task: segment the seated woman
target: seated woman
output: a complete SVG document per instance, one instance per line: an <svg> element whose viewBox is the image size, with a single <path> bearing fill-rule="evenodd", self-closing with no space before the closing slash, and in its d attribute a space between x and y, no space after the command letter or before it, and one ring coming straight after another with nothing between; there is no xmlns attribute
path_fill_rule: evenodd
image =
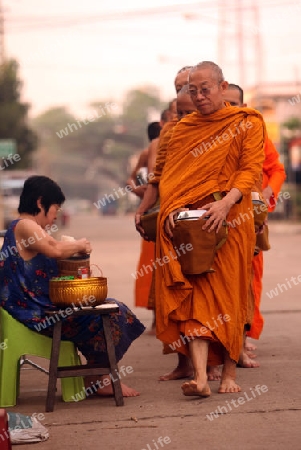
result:
<svg viewBox="0 0 301 450"><path fill-rule="evenodd" d="M66 198L60 188L53 180L44 176L32 176L26 180L20 198L18 211L20 215L18 219L13 221L6 232L2 249L0 255L0 303L3 308L16 319L27 327L52 337L53 325L43 328L38 326L42 321L45 327L46 310L56 309L49 297L49 280L53 277L58 275L57 259L67 258L76 253L91 253L91 243L85 238L73 241L57 241L49 233L50 228L56 220L58 211ZM104 345L103 326L101 316L81 316L75 317L71 315L62 320L62 339L72 341L86 358L88 363L96 363L108 367L108 360ZM145 327L124 304L115 300L119 307L119 312L111 315L111 325L117 362L121 359L133 341L143 333ZM123 396L133 396L140 395L137 391L122 384ZM111 384L96 390L99 395L109 395L113 393ZM88 385L98 380L90 378L85 381Z"/></svg>

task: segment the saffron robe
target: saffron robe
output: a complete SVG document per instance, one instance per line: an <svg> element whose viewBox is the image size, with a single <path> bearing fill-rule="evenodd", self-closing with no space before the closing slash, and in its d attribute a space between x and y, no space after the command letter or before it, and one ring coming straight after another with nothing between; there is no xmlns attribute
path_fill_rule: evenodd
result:
<svg viewBox="0 0 301 450"><path fill-rule="evenodd" d="M265 157L263 165L263 173L262 190L266 188L269 184L273 191L273 196L271 196L268 202L269 206L269 212L271 212L275 209L278 196L286 176L284 166L280 161L278 152L272 142L267 138L264 147ZM254 339L259 339L263 329L264 321L263 317L260 311L260 304L262 292L263 262L263 253L262 251L252 259L253 279L253 291L255 303L254 308L254 314L250 331L246 332L248 336Z"/></svg>
<svg viewBox="0 0 301 450"><path fill-rule="evenodd" d="M169 141L171 137L174 126L179 122L177 118L171 121L166 123L160 133L158 148L156 159L156 162L154 170L154 176L149 181L149 183L154 184L159 184L161 176L165 164L166 158L166 153Z"/></svg>
<svg viewBox="0 0 301 450"><path fill-rule="evenodd" d="M155 258L155 246L154 242L149 242L142 238L141 243L141 249L140 256L137 268L137 277L135 283L135 306L140 307L149 308L149 295L151 287L152 282L153 268L152 263Z"/></svg>
<svg viewBox="0 0 301 450"><path fill-rule="evenodd" d="M156 315L157 337L172 348L177 342L177 351L189 355L188 347L179 336L199 336L191 326L196 326L207 330L204 337L222 344L217 352L220 359L224 347L229 353L230 357L237 362L242 345L243 333L247 315L248 292L251 280L251 265L255 244L255 237L252 210L251 189L260 177L264 158L265 126L261 114L253 109L227 106L212 114L205 115L195 112L184 118L175 126L168 144L166 159L159 186L160 198L160 212L158 220L158 233L156 245L156 256L169 262L157 266L156 275ZM227 192L236 187L242 194L242 199L230 209L227 220L231 221L240 214L247 218L238 227L230 229L227 241L217 252L213 266L215 273L191 276L184 276L171 241L164 231L164 221L172 211L188 204L193 204L214 192ZM222 324L216 321L220 313L223 318ZM216 363L222 362L217 358Z"/></svg>

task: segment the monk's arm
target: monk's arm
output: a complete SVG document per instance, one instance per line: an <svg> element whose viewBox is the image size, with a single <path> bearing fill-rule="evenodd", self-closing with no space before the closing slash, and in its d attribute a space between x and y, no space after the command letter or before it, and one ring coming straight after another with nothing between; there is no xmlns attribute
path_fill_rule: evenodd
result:
<svg viewBox="0 0 301 450"><path fill-rule="evenodd" d="M138 161L128 180L127 179L127 183L131 188L132 192L138 196L138 197L143 198L144 193L146 189L146 185L141 185L137 186L135 182L139 170L143 167L147 167L148 163L148 148L146 148L140 153Z"/></svg>
<svg viewBox="0 0 301 450"><path fill-rule="evenodd" d="M240 147L239 166L237 171L235 171L229 180L225 188L225 192L229 192L231 188L236 188L241 192L242 196L247 195L250 193L253 187L259 180L263 169L264 155L264 144L266 136L265 124L258 118L249 116L247 121L245 121L245 131L241 138Z"/></svg>
<svg viewBox="0 0 301 450"><path fill-rule="evenodd" d="M148 169L148 173L150 174L154 172L155 165L156 163L157 151L159 140L159 138L155 139L154 139L149 146L148 158L147 165Z"/></svg>
<svg viewBox="0 0 301 450"><path fill-rule="evenodd" d="M271 203L271 199L272 195L276 200L281 189L282 185L285 180L286 176L285 172L284 165L280 162L279 155L273 143L268 138L265 147L265 158L263 166L263 171L268 184L263 186L264 190L263 191L264 195L266 191L267 200ZM268 187L271 190L267 191Z"/></svg>

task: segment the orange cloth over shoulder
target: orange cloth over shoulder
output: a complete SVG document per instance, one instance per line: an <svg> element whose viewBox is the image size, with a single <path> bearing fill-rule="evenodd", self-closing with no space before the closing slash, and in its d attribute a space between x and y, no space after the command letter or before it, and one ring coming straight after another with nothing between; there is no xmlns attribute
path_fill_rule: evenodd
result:
<svg viewBox="0 0 301 450"><path fill-rule="evenodd" d="M267 138L264 146L265 158L263 166L263 176L262 189L266 188L269 184L273 191L273 195L269 200L269 212L272 212L275 208L277 199L283 183L286 177L284 166L279 159L279 155L273 143ZM252 266L254 275L253 280L253 289L255 304L254 314L251 329L247 333L248 336L254 339L259 339L263 329L264 321L263 317L260 311L260 306L262 291L263 263L263 255L261 251L258 255L253 257Z"/></svg>
<svg viewBox="0 0 301 450"><path fill-rule="evenodd" d="M159 184L161 176L165 163L166 157L166 153L169 141L171 137L174 126L178 123L178 119L174 119L171 121L166 123L160 133L158 148L156 159L156 163L154 171L154 177L150 178L149 183L154 184Z"/></svg>
<svg viewBox="0 0 301 450"><path fill-rule="evenodd" d="M196 324L207 327L208 333L226 348L233 360L237 361L242 346L243 332L247 314L248 291L251 280L251 265L255 243L254 223L252 213L251 189L261 175L264 156L265 127L261 114L252 109L228 106L212 114L205 116L196 111L183 119L174 127L172 137L169 142L164 170L159 185L161 202L158 223L158 230L156 258L168 257L168 263L158 265L156 272L156 309L157 337L171 346L176 345L178 351L188 355L188 348L180 338L180 331L185 325ZM187 277L183 274L171 241L164 231L164 222L169 213L188 204L193 204L214 192L219 191L227 192L232 188L238 188L243 196L241 201L232 207L226 220L231 221L243 213L248 219L242 220L240 225L230 229L227 241L216 254L213 266L215 273ZM186 327L187 335L194 336L194 330ZM223 317L222 324L217 321L217 317Z"/></svg>

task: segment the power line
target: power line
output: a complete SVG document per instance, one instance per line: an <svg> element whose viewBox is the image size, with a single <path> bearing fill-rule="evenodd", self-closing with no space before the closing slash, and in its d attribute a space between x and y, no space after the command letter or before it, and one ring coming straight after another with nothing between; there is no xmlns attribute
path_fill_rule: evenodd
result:
<svg viewBox="0 0 301 450"><path fill-rule="evenodd" d="M90 25L94 23L128 19L134 19L144 17L148 18L152 16L185 13L193 7L198 13L202 13L202 9L217 9L217 3L209 2L202 2L200 3L182 4L137 10L129 10L111 13L96 15L80 16L71 18L70 17L60 17L56 16L48 17L43 16L39 17L17 17L12 19L8 18L7 21L10 27L17 27L17 32L28 31L32 31L46 28L55 30L62 27L70 27L80 25ZM221 12L232 11L234 14L236 10L252 11L252 6L240 2L240 4L227 5L223 4L219 4ZM271 2L261 3L261 8L269 8L271 7L296 5L295 1L272 0Z"/></svg>

